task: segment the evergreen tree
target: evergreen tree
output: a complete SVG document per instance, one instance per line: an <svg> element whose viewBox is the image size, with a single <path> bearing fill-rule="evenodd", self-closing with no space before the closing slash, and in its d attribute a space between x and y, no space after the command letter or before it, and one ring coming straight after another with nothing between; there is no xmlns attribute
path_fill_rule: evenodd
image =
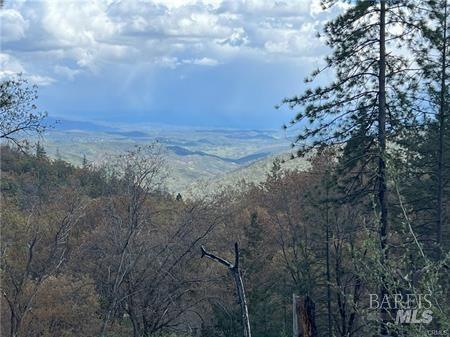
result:
<svg viewBox="0 0 450 337"><path fill-rule="evenodd" d="M428 128L428 132L435 133L435 144L431 147L436 148L435 162L434 171L436 183L435 190L436 202L435 207L436 213L435 217L436 227L436 241L439 246L442 242L442 236L445 219L444 213L445 171L449 169L445 166L446 158L445 154L446 136L446 131L449 118L450 84L449 68L450 64L450 38L449 34L450 26L450 2L446 0L427 0L422 3L420 9L423 14L419 24L421 33L420 39L413 41L412 47L415 52L416 60L421 69L424 98L421 102L432 116L431 122L432 126Z"/></svg>
<svg viewBox="0 0 450 337"><path fill-rule="evenodd" d="M46 152L44 148L40 143L39 140L36 144L36 150L35 154L37 159L42 159L46 158Z"/></svg>
<svg viewBox="0 0 450 337"><path fill-rule="evenodd" d="M82 163L82 168L87 168L88 166L88 161L85 154L83 154Z"/></svg>
<svg viewBox="0 0 450 337"><path fill-rule="evenodd" d="M416 84L408 77L408 61L400 53L412 28L407 24L414 1L374 1L354 1L347 11L326 25L324 30L328 46L333 49L331 55L326 57L324 67L313 72L312 77L305 80L309 83L316 79L324 72L333 72L336 79L329 84L306 90L302 95L284 99L283 103L288 105L291 109L298 107L304 108L291 120L290 125L299 125L303 128L293 145L297 147L299 156L316 149L321 150L329 146L351 145L352 142L363 146L360 157L355 159L359 164L358 176L365 172L364 183L376 198L379 217L378 231L383 260L387 259L389 224L388 218L387 149L386 144L396 139L401 131L416 120L407 91L415 89ZM326 0L321 3L326 8L336 4L334 0ZM386 327L382 325L381 336L388 333ZM386 291L382 285L381 296ZM384 311L384 322L387 315Z"/></svg>

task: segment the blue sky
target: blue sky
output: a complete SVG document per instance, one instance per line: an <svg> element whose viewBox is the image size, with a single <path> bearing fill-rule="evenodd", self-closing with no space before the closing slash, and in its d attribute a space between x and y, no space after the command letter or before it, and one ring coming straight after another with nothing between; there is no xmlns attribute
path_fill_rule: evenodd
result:
<svg viewBox="0 0 450 337"><path fill-rule="evenodd" d="M20 72L32 82L38 84L40 94L39 105L53 117L93 121L97 120L127 123L159 123L180 125L245 128L278 128L292 116L288 111L277 111L273 108L283 97L301 92L304 77L319 64L326 51L322 41L314 36L323 24L341 10L341 5L323 12L317 0L278 1L260 0L177 0L119 1L115 0L89 1L7 1L0 13L2 46L0 56L0 77L4 78Z"/></svg>

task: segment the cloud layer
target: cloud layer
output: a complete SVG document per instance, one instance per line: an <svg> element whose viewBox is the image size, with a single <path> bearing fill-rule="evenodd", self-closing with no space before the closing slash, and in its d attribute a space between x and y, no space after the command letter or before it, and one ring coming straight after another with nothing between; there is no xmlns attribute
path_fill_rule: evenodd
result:
<svg viewBox="0 0 450 337"><path fill-rule="evenodd" d="M98 71L110 63L144 63L167 67L174 67L185 64L192 64L210 66L226 62L235 57L243 56L263 58L270 61L276 59L318 57L323 50L315 35L321 24L330 14L321 11L318 1L310 0L289 2L262 0L244 1L230 0L226 1L212 0L194 1L190 0L116 1L59 1L49 0L45 1L6 2L6 9L1 11L3 53L9 55L9 59L22 64L35 63L29 68L36 68L47 76L60 76L72 79L82 70ZM9 72L16 70L6 65L3 71Z"/></svg>
<svg viewBox="0 0 450 337"><path fill-rule="evenodd" d="M315 36L323 23L336 14L339 8L324 12L320 9L319 0L285 1L261 0L135 0L119 1L115 0L63 1L48 0L36 1L6 1L4 9L0 10L2 49L0 56L1 67L0 77L9 76L14 73L21 72L40 85L53 85L91 78L111 77L111 73L121 73L121 88L135 81L139 73L152 73L167 69L190 68L179 73L179 80L194 74L192 68L212 68L240 63L243 59L250 63L288 65L310 69L306 65L317 63L324 51L324 46Z"/></svg>

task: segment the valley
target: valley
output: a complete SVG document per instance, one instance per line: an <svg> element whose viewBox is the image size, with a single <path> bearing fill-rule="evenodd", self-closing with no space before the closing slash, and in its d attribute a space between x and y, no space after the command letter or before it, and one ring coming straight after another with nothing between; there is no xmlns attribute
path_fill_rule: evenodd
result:
<svg viewBox="0 0 450 337"><path fill-rule="evenodd" d="M157 142L161 145L168 169L166 187L170 193L194 194L208 192L224 187L235 186L238 181L257 182L262 181L270 170L273 162L277 158L289 158L291 138L282 130L248 130L184 127L148 124L118 124L84 122L65 120L50 120L51 126L43 139L39 140L44 146L50 157L63 159L75 165L81 165L83 158L95 165L100 165L109 157L131 149L136 146ZM304 168L306 164L303 160L287 161L284 166L290 168Z"/></svg>

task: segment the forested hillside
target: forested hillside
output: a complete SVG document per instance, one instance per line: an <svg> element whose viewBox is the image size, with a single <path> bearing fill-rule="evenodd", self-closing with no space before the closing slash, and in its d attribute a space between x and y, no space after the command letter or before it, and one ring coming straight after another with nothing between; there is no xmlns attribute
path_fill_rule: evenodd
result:
<svg viewBox="0 0 450 337"><path fill-rule="evenodd" d="M273 156L283 153L288 156L290 138L277 125L273 125L275 130L249 130L188 127L146 124L142 125L119 125L114 128L92 123L84 123L65 120L57 120L49 119L45 122L52 127L47 130L45 139L34 139L44 146L49 157L63 159L75 165L80 165L84 158L95 165L108 160L108 156L119 154L136 146L140 146L157 141L163 147L170 174L165 183L167 189L173 193L185 193L189 191L200 193L211 192L209 186L211 182L222 183L226 185L233 185L237 179L232 176L240 175L240 171L251 171L251 176L256 181L263 180ZM208 186L206 190L196 187L200 183Z"/></svg>
<svg viewBox="0 0 450 337"><path fill-rule="evenodd" d="M396 259L389 265L378 265L377 241L370 198L343 202L343 192L337 191L333 182L340 165L327 154L314 158L308 171L281 171L281 162L275 162L272 172L261 185L242 185L238 192L224 193L200 200L188 200L157 192L164 179L164 163L156 148L144 148L125 154L101 169L85 166L78 169L63 161L49 160L41 147L36 154L26 154L8 147L2 147L2 285L4 293L2 308L2 335L27 336L96 336L103 332L109 336L141 336L178 331L179 335L224 336L241 336L239 308L235 299L233 283L226 270L200 258L200 244L231 259L234 241L240 242L243 274L247 291L251 322L254 336L290 336L292 327L292 294L308 294L316 304L316 321L319 331L327 331L327 303L330 302L333 332L340 336L372 331L367 295L375 288L380 274L390 275L394 285L408 289L409 281L424 293L433 287L433 312L437 326L446 327L449 304L448 272L432 262L436 248L434 223L428 221L431 215L425 209L433 203L423 201L417 211L412 207L417 186L405 185L392 199L398 221L393 233ZM442 246L448 249L448 230Z"/></svg>
<svg viewBox="0 0 450 337"><path fill-rule="evenodd" d="M287 336L304 337L399 337L448 336L450 331L450 208L449 45L449 1L351 1L341 15L324 25L323 37L331 51L321 67L305 80L308 88L298 95L285 98L278 108L290 108L294 118L284 127L297 133L290 159L274 158L269 174L260 182L245 177L231 188L206 190L195 197L168 192L167 180L171 178L166 152L158 141L113 154L95 165L85 158L79 167L58 158L50 158L41 142L34 143L35 137L45 137L47 115L36 107L37 88L20 76L0 82L1 196L1 335L13 337L201 337L278 337ZM323 0L324 8L333 7L337 1ZM211 157L197 150L196 155Z"/></svg>

